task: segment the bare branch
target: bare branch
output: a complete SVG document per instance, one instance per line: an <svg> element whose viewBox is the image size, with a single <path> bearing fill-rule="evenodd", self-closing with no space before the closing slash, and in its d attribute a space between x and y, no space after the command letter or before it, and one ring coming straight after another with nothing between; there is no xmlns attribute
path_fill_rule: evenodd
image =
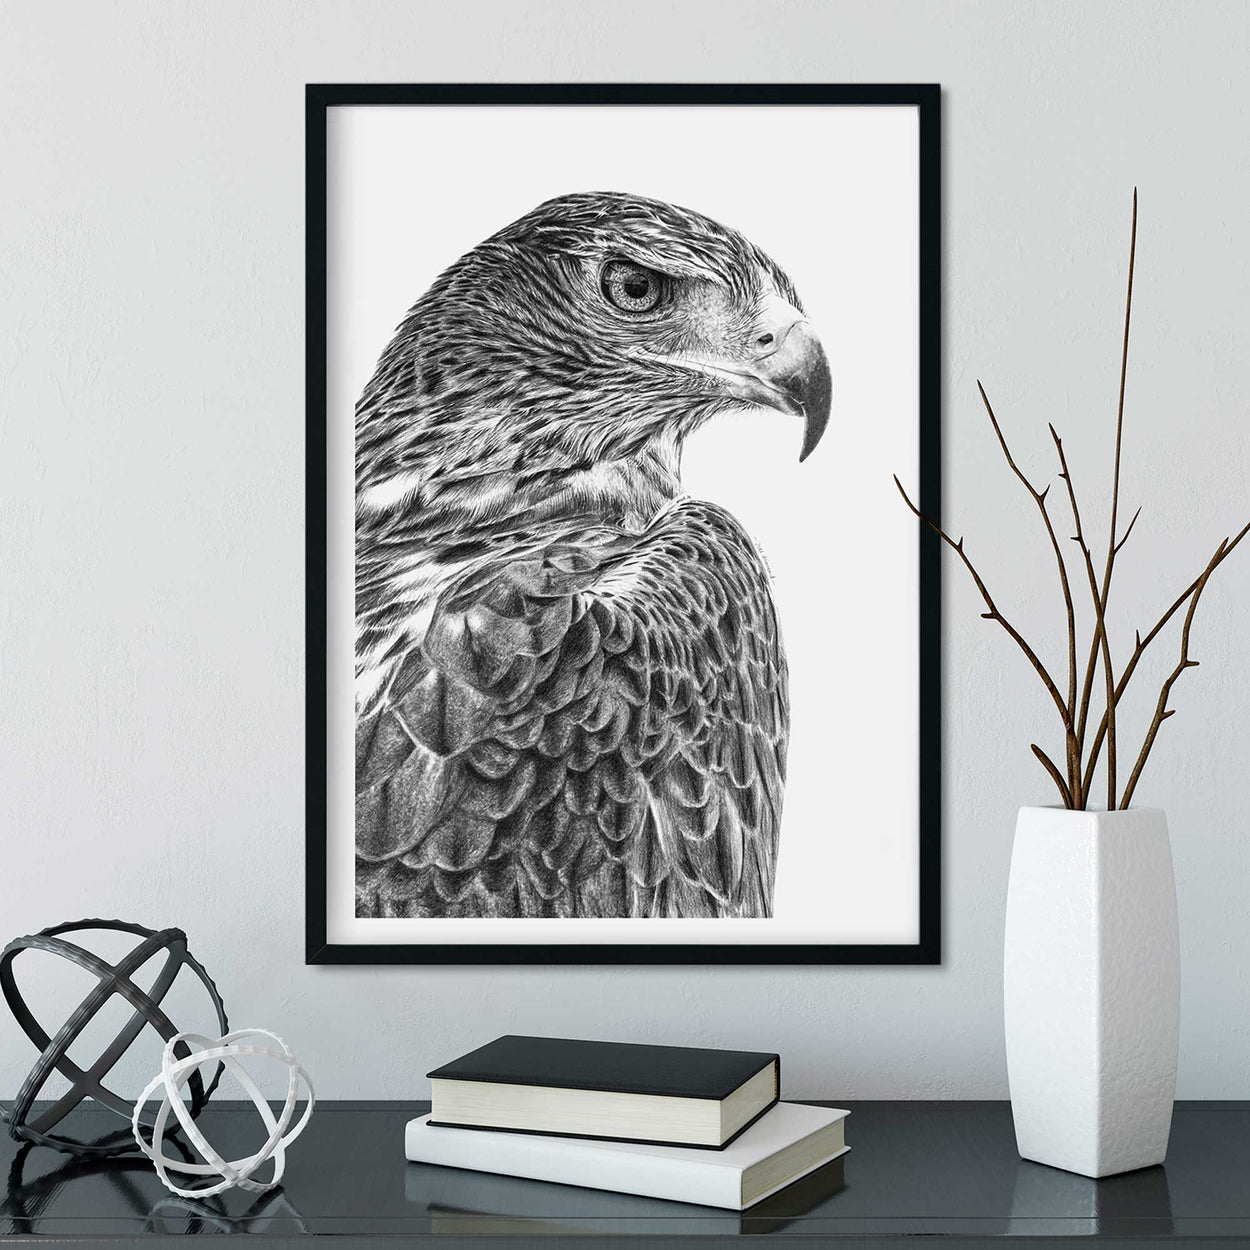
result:
<svg viewBox="0 0 1250 1250"><path fill-rule="evenodd" d="M1049 427L1059 458L1062 478L1066 485L1076 533L1074 538L1081 550L1095 612L1095 647L1100 648L1105 668L1107 700L1108 786L1109 795L1113 795L1116 781L1114 680L1105 621L1105 597L1100 593L1089 548L1084 536L1079 508L1062 441L1051 423ZM1087 673L1076 731L1078 760L1083 749L1083 735L1092 687L1092 668ZM1087 801L1097 756L1091 756L1080 785L1082 801ZM1108 808L1114 808L1114 802L1109 797Z"/></svg>
<svg viewBox="0 0 1250 1250"><path fill-rule="evenodd" d="M1104 618L1116 555L1128 536L1128 531L1117 545L1118 515L1123 419L1135 259L1137 223L1137 192L1135 187L1134 191L1129 262L1115 444L1110 532L1100 595ZM1089 705L1098 654L1101 649L1105 664L1110 653L1105 645L1105 619L1097 624L1091 644L1082 690L1081 708L1077 724L1077 736L1083 750ZM1113 795L1116 748L1114 710L1108 720L1107 732L1108 758L1109 808L1114 807ZM1109 672L1107 678L1108 686L1112 685Z"/></svg>
<svg viewBox="0 0 1250 1250"><path fill-rule="evenodd" d="M1120 540L1115 544L1114 549L1115 554L1118 554L1127 541L1137 521L1141 514L1142 508L1139 506Z"/></svg>
<svg viewBox="0 0 1250 1250"><path fill-rule="evenodd" d="M1110 580L1111 566L1116 548L1123 420L1132 300L1138 211L1137 202L1137 188L1134 189L1130 247L1120 379L1119 386L1111 515L1107 570L1104 576L1104 604L1106 599L1106 583Z"/></svg>
<svg viewBox="0 0 1250 1250"><path fill-rule="evenodd" d="M1070 809L1074 807L1073 797L1069 787L1055 764L1037 744L1031 744L1031 750L1040 761L1058 788L1066 808Z"/></svg>
<svg viewBox="0 0 1250 1250"><path fill-rule="evenodd" d="M1155 714L1125 789L1121 804L1125 810L1129 807L1135 788L1163 721L1174 713L1174 709L1168 710L1167 703L1173 686L1186 669L1197 666L1198 662L1189 658L1189 647L1191 627L1197 606L1208 579L1225 556L1229 548L1229 538L1224 538L1194 588L1182 629L1180 658L1177 665L1164 682L1157 702Z"/></svg>
<svg viewBox="0 0 1250 1250"><path fill-rule="evenodd" d="M957 554L972 578L988 609L983 617L997 622L1018 645L1038 674L1060 713L1066 732L1071 729L1071 720L1062 696L1046 668L1031 646L1000 612L984 582L964 550L962 537L957 541L951 538L944 530L920 511L908 496L897 476L893 475L895 484L909 510Z"/></svg>
<svg viewBox="0 0 1250 1250"><path fill-rule="evenodd" d="M1119 679L1115 693L1115 703L1119 704L1143 654L1150 644L1166 626L1178 610L1194 593L1202 579L1200 574L1174 601L1144 637L1137 631L1134 650ZM1097 759L1107 728L1107 717L1105 711L1091 746L1091 759ZM1215 568L1234 550L1250 530L1250 523L1246 524L1226 546L1216 563Z"/></svg>
<svg viewBox="0 0 1250 1250"><path fill-rule="evenodd" d="M1042 747L1032 743L1030 748L1056 786L1067 808L1084 809L1104 743L1107 749L1107 809L1128 809L1162 723L1176 713L1167 703L1182 673L1198 663L1190 657L1190 634L1198 603L1213 572L1250 532L1250 522L1231 539L1223 540L1199 577L1177 597L1146 634L1135 631L1133 651L1117 681L1111 654L1107 610L1116 560L1134 530L1143 509L1137 508L1122 534L1118 529L1127 369L1135 272L1138 196L1134 188L1115 437L1109 531L1101 580L1096 572L1062 441L1052 424L1049 428L1056 449L1076 532L1073 538L1080 549L1095 615L1095 626L1082 681L1078 679L1076 617L1069 570L1048 509L1049 486L1039 491L1017 465L985 391L978 380L978 389L1006 462L1039 509L1056 560L1068 623L1068 687L1066 701L1034 649L1002 614L965 550L963 537L956 540L918 510L895 476L895 484L910 511L959 556L987 606L982 618L997 621L1034 667L1061 716L1067 750L1067 778ZM1151 722L1117 805L1117 708L1146 650L1181 608L1186 607L1178 662L1162 685ZM1106 702L1087 756L1085 749L1095 679L1100 660L1104 676Z"/></svg>
<svg viewBox="0 0 1250 1250"><path fill-rule="evenodd" d="M1065 560L1048 512L1046 500L1049 489L1038 491L1016 464L984 388L978 379L977 387L1005 458L1011 470L1023 485L1039 509L1055 558L1063 596L1067 621L1068 655L1068 691L1067 702L1069 726L1064 734L1067 760L1069 804L1080 806L1081 762L1075 733L1071 726L1076 711L1077 647L1074 605Z"/></svg>

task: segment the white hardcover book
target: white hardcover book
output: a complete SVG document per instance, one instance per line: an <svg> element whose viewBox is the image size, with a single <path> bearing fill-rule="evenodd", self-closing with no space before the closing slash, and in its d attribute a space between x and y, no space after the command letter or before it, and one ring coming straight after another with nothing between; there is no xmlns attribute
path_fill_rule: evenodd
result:
<svg viewBox="0 0 1250 1250"><path fill-rule="evenodd" d="M428 1125L428 1115L409 1121L404 1138L408 1160L734 1209L743 1210L846 1152L843 1129L848 1111L781 1102L723 1150L641 1144Z"/></svg>

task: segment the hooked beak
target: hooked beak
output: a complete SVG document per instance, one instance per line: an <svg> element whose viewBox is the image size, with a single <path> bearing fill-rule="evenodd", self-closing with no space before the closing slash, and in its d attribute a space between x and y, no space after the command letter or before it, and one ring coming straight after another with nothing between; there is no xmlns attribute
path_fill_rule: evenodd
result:
<svg viewBox="0 0 1250 1250"><path fill-rule="evenodd" d="M804 461L818 444L829 422L832 388L830 369L823 347L803 314L780 296L769 296L751 328L750 352L738 359L662 358L668 363L692 370L716 380L724 392L745 403L767 407L804 419L805 429L799 460Z"/></svg>
<svg viewBox="0 0 1250 1250"><path fill-rule="evenodd" d="M805 427L800 462L806 459L819 443L829 421L832 390L830 369L821 342L802 313L779 297L773 296L766 304L753 329L756 354L745 369L726 379L728 390L738 398L804 418Z"/></svg>

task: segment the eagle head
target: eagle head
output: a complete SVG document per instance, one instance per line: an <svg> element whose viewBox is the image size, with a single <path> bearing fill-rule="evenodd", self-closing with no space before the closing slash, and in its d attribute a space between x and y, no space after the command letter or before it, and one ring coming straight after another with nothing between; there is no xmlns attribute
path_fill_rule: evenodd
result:
<svg viewBox="0 0 1250 1250"><path fill-rule="evenodd" d="M683 438L717 412L742 406L764 406L804 421L801 460L814 450L828 422L831 398L830 366L789 278L773 260L739 233L695 212L656 200L619 193L586 193L552 198L487 239L446 270L406 315L357 407L357 488L382 501L437 496L441 484L494 474L519 476L583 472L605 462L627 462L659 444L678 456Z"/></svg>

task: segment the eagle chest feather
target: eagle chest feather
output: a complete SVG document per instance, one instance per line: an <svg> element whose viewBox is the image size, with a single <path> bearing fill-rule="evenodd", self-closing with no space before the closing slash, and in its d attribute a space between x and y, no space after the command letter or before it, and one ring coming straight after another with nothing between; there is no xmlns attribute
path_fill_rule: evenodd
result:
<svg viewBox="0 0 1250 1250"><path fill-rule="evenodd" d="M552 532L503 557L484 559L439 595L424 633L394 656L391 677L357 728L357 911L361 915L448 917L766 916L770 915L788 726L786 668L766 573L752 542L730 514L709 503L684 500L669 505L641 535L606 527Z"/></svg>

